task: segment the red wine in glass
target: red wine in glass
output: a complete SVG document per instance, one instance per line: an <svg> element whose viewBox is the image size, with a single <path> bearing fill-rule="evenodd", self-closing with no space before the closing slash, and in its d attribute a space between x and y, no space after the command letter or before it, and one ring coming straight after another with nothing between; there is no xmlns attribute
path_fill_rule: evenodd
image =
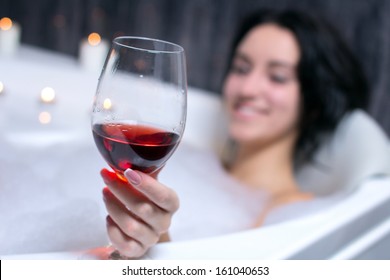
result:
<svg viewBox="0 0 390 280"><path fill-rule="evenodd" d="M115 172L123 179L123 172L129 168L141 171L145 173L152 173L162 166L169 157L179 143L180 137L178 134L150 126L145 125L120 123L107 123L103 124L95 124L92 128L94 140L100 153Z"/></svg>

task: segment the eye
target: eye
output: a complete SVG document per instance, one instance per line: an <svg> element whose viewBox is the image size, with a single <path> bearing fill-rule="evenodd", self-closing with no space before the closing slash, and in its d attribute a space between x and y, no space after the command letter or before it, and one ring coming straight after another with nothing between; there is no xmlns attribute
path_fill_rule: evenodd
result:
<svg viewBox="0 0 390 280"><path fill-rule="evenodd" d="M246 74L250 72L250 67L246 65L235 63L233 63L230 69L231 74L232 73L241 74L241 75Z"/></svg>
<svg viewBox="0 0 390 280"><path fill-rule="evenodd" d="M271 74L270 77L271 81L275 82L276 83L283 84L288 82L290 78L284 75L278 74Z"/></svg>

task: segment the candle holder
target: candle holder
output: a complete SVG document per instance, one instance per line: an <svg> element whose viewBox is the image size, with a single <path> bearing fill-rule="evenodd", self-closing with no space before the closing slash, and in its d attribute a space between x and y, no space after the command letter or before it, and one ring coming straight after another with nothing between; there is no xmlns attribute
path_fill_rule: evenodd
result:
<svg viewBox="0 0 390 280"><path fill-rule="evenodd" d="M7 17L3 17L0 21L0 54L5 55L11 56L15 54L16 53L18 49L20 44L21 30L20 25L14 22L9 18Z"/></svg>
<svg viewBox="0 0 390 280"><path fill-rule="evenodd" d="M87 39L83 39L80 45L79 52L79 60L83 68L89 71L97 72L101 70L102 67L109 48L108 42L102 39L98 33L91 33Z"/></svg>

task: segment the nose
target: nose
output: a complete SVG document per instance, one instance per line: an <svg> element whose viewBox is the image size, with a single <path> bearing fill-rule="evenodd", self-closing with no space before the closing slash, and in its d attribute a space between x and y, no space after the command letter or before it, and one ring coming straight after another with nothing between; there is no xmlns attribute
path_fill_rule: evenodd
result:
<svg viewBox="0 0 390 280"><path fill-rule="evenodd" d="M262 75L256 71L252 71L246 75L243 79L241 85L240 93L241 95L249 98L249 97L253 98L261 96L266 92L267 88L267 81L264 76L265 75Z"/></svg>

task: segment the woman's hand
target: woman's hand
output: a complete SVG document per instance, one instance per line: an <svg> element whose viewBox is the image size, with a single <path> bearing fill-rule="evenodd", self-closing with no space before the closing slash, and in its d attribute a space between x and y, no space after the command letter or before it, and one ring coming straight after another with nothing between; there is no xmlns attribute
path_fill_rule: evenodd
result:
<svg viewBox="0 0 390 280"><path fill-rule="evenodd" d="M174 191L163 185L150 175L128 169L124 174L129 183L125 182L118 178L116 174L105 169L100 172L107 186L103 191L104 202L109 215L107 217L107 230L109 238L112 244L121 254L132 258L136 258L144 255L149 248L160 241L168 241L168 231L172 217L179 207L179 199Z"/></svg>

